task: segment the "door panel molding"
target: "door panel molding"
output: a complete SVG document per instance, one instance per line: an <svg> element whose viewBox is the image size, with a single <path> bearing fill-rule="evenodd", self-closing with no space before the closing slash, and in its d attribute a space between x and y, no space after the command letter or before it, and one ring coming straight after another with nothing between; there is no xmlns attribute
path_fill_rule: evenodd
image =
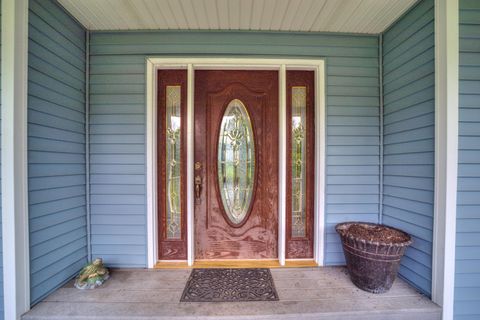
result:
<svg viewBox="0 0 480 320"><path fill-rule="evenodd" d="M192 267L194 260L194 219L193 215L194 207L194 187L193 183L194 173L193 163L194 85L194 70L210 69L237 70L279 70L279 78L279 195L285 195L286 175L286 89L286 70L309 70L315 72L315 174L314 225L314 259L318 265L322 266L324 262L325 217L324 213L325 203L326 120L325 99L325 59L276 59L254 58L209 58L147 57L146 62L146 171L147 181L147 266L152 269L158 261L158 247L157 190L156 186L157 176L156 167L157 159L156 138L157 132L156 123L157 119L156 108L157 71L163 69L186 69L188 74L187 85L187 175L186 180L187 206L187 264ZM285 196L279 196L278 249L279 265L285 265L285 235L286 229Z"/></svg>

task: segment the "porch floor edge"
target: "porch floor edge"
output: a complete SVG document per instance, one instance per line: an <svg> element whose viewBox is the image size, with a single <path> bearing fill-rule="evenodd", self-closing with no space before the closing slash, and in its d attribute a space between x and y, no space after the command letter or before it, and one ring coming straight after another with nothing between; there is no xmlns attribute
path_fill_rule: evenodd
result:
<svg viewBox="0 0 480 320"><path fill-rule="evenodd" d="M71 282L53 293L21 318L25 320L64 319L74 320L111 319L157 319L161 320L168 319L188 320L193 319L207 320L260 319L368 319L441 319L441 308L399 278L389 292L379 295L368 293L356 288L350 281L344 267L319 267L315 268L279 268L270 269L281 301L265 302L222 302L206 303L178 302L191 271L187 269L135 270L112 270L112 276L103 286L95 290L83 291L76 289Z"/></svg>

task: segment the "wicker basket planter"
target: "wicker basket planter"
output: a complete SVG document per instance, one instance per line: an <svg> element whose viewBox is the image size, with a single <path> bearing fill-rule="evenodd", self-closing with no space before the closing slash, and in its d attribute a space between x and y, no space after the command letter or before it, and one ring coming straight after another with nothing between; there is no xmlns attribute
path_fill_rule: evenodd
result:
<svg viewBox="0 0 480 320"><path fill-rule="evenodd" d="M396 277L401 259L406 249L412 242L411 237L406 233L397 229L383 225L369 223L355 222L345 222L337 225L336 230L339 234L342 240L343 248L349 274L352 281L358 288L373 293L383 293L388 291L391 287ZM375 233L381 230L384 234L392 233L391 239L385 237L380 241L376 240ZM364 231L361 235L352 231L360 229Z"/></svg>

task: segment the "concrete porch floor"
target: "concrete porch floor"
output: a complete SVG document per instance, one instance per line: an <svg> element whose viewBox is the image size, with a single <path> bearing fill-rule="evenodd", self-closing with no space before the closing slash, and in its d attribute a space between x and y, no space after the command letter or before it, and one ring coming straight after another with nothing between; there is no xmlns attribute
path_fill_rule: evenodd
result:
<svg viewBox="0 0 480 320"><path fill-rule="evenodd" d="M23 316L23 320L66 319L74 320L85 319L242 319L407 319L441 319L441 308L398 278L388 293L376 295L359 290L350 281L343 267L325 267L323 268L297 268L271 269L280 301L272 302L212 303L181 303L179 300L190 273L191 269L135 270L118 269L112 271L112 277L99 289L87 291L80 291L73 287L73 280L53 293Z"/></svg>

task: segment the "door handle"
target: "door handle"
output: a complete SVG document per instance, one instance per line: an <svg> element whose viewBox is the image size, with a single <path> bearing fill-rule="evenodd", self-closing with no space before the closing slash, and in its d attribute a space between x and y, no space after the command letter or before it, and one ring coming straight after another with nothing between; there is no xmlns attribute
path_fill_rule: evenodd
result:
<svg viewBox="0 0 480 320"><path fill-rule="evenodd" d="M195 200L196 204L200 204L200 200L202 185L202 180L201 176L197 175L194 180L195 188Z"/></svg>

